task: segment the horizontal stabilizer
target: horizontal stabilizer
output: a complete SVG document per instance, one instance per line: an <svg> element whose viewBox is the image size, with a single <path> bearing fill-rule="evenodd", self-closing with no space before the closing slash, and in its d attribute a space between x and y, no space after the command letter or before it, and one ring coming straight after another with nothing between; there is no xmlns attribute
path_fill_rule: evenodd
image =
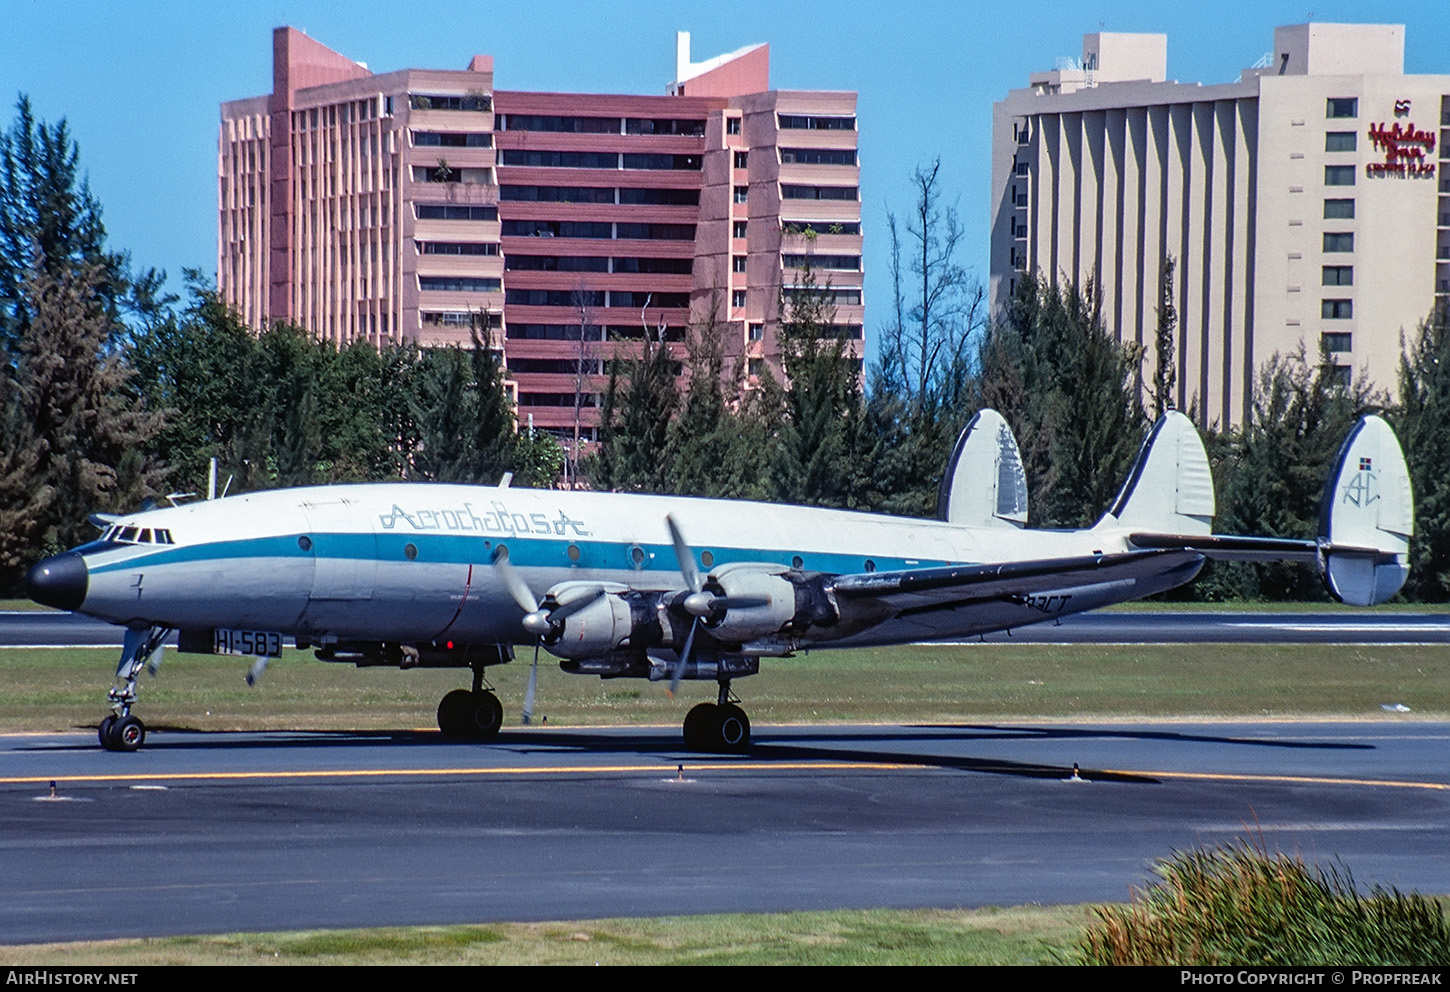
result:
<svg viewBox="0 0 1450 992"><path fill-rule="evenodd" d="M1323 557L1320 570L1331 593L1346 604L1366 606L1383 602L1398 592L1408 577L1408 544L1413 531L1413 496L1406 461L1394 432L1382 418L1372 415L1363 417L1344 441L1321 501L1320 536Z"/></svg>
<svg viewBox="0 0 1450 992"><path fill-rule="evenodd" d="M1135 548L1193 550L1212 560L1248 562L1287 562L1316 563L1320 554L1317 541L1287 538L1222 535L1190 536L1170 534L1135 533L1128 536L1130 542Z"/></svg>
<svg viewBox="0 0 1450 992"><path fill-rule="evenodd" d="M1023 527L1027 521L1028 499L1026 478L1015 437L1004 418L994 410L984 409L976 414L961 434L943 476L939 490L938 519L957 525L980 527Z"/></svg>
<svg viewBox="0 0 1450 992"><path fill-rule="evenodd" d="M1123 526L1153 534L1209 535L1216 508L1212 474L1203 444L1193 423L1180 412L1170 411L1159 418L1147 436L1127 481L1098 527Z"/></svg>

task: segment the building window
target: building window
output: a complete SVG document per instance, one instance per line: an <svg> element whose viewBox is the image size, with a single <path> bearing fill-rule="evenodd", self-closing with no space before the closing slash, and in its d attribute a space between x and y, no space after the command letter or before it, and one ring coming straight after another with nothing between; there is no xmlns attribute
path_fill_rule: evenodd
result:
<svg viewBox="0 0 1450 992"><path fill-rule="evenodd" d="M733 187L733 198L735 203L739 204L743 204L747 202L748 192L748 186L738 185Z"/></svg>
<svg viewBox="0 0 1450 992"><path fill-rule="evenodd" d="M762 341L764 338L764 323L750 323L748 326L748 336L750 341Z"/></svg>
<svg viewBox="0 0 1450 992"><path fill-rule="evenodd" d="M1028 206L1028 195L1025 193L1018 193L1015 198L1015 207L1024 208Z"/></svg>
<svg viewBox="0 0 1450 992"><path fill-rule="evenodd" d="M1324 299L1321 303L1321 319L1350 319L1353 315L1353 302L1349 299Z"/></svg>
<svg viewBox="0 0 1450 992"><path fill-rule="evenodd" d="M498 292L501 287L501 281L496 278L476 278L443 276L439 277L421 276L419 280L419 289L425 291L478 292Z"/></svg>
<svg viewBox="0 0 1450 992"><path fill-rule="evenodd" d="M1348 131L1344 132L1326 132L1325 152L1342 152L1355 151L1357 147L1357 132Z"/></svg>
<svg viewBox="0 0 1450 992"><path fill-rule="evenodd" d="M833 186L811 186L788 184L783 184L781 188L783 199L829 200L854 201L858 199L858 187L852 186L837 187Z"/></svg>
<svg viewBox="0 0 1450 992"><path fill-rule="evenodd" d="M742 118L728 115L725 119L727 134L736 135L741 134L742 126Z"/></svg>
<svg viewBox="0 0 1450 992"><path fill-rule="evenodd" d="M1326 165L1324 172L1324 185L1329 186L1350 186L1355 185L1356 167L1347 165Z"/></svg>
<svg viewBox="0 0 1450 992"><path fill-rule="evenodd" d="M1029 163L1024 161L1020 161L1015 163L1015 174L1019 176L1027 176L1029 173Z"/></svg>
<svg viewBox="0 0 1450 992"><path fill-rule="evenodd" d="M1327 265L1322 267L1322 286L1348 286L1353 285L1353 266L1335 266Z"/></svg>
<svg viewBox="0 0 1450 992"><path fill-rule="evenodd" d="M860 272L861 267L861 256L857 255L803 254L787 253L781 256L783 268L804 268L808 266L814 269Z"/></svg>
<svg viewBox="0 0 1450 992"><path fill-rule="evenodd" d="M1328 98L1327 103L1326 117L1332 119L1357 118L1357 98Z"/></svg>
<svg viewBox="0 0 1450 992"><path fill-rule="evenodd" d="M1354 233L1333 233L1325 232L1323 236L1323 251L1327 253L1332 252L1352 252L1354 248Z"/></svg>
<svg viewBox="0 0 1450 992"><path fill-rule="evenodd" d="M747 221L736 221L733 223L732 236L735 238L747 238Z"/></svg>
<svg viewBox="0 0 1450 992"><path fill-rule="evenodd" d="M1347 332L1327 332L1320 335L1324 350L1331 352L1348 352L1352 350L1352 335Z"/></svg>
<svg viewBox="0 0 1450 992"><path fill-rule="evenodd" d="M1325 219L1353 219L1355 215L1355 199L1325 199L1324 204L1324 210L1323 215Z"/></svg>
<svg viewBox="0 0 1450 992"><path fill-rule="evenodd" d="M1345 388L1350 388L1352 385L1352 368L1347 365L1334 364L1330 369L1330 373L1335 381Z"/></svg>
<svg viewBox="0 0 1450 992"><path fill-rule="evenodd" d="M487 112L492 110L491 96L483 94L449 95L426 94L409 94L410 107L415 110L439 110Z"/></svg>
<svg viewBox="0 0 1450 992"><path fill-rule="evenodd" d="M748 362L748 373L752 376L760 376L764 374L764 360L760 358L751 358Z"/></svg>
<svg viewBox="0 0 1450 992"><path fill-rule="evenodd" d="M733 155L733 164L735 169L746 169L748 166L748 152L742 151L736 151Z"/></svg>
<svg viewBox="0 0 1450 992"><path fill-rule="evenodd" d="M747 257L742 255L734 255L732 261L732 271L736 273L745 273L747 270Z"/></svg>
<svg viewBox="0 0 1450 992"><path fill-rule="evenodd" d="M780 160L782 164L801 164L854 166L858 163L856 149L802 148L780 148Z"/></svg>
<svg viewBox="0 0 1450 992"><path fill-rule="evenodd" d="M747 290L732 290L732 307L739 308L745 308L747 300Z"/></svg>
<svg viewBox="0 0 1450 992"><path fill-rule="evenodd" d="M778 114L779 129L794 129L827 130L855 130L856 124L854 117L789 115L785 114Z"/></svg>

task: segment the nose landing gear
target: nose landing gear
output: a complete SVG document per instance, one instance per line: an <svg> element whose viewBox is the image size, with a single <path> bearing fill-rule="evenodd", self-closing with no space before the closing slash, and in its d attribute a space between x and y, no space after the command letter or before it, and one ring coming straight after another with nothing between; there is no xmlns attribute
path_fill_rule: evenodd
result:
<svg viewBox="0 0 1450 992"><path fill-rule="evenodd" d="M138 750L145 741L146 733L144 723L130 711L137 698L136 681L141 670L150 662L158 661L166 638L171 632L169 628L153 627L138 631L127 629L123 645L122 655L116 673L116 682L107 694L114 712L102 720L98 728L99 743L105 750L131 752Z"/></svg>

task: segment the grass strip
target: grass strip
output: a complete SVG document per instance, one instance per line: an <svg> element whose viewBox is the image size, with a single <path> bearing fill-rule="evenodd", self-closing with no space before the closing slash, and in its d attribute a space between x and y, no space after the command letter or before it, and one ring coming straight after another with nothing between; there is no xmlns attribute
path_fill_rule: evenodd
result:
<svg viewBox="0 0 1450 992"><path fill-rule="evenodd" d="M920 722L1025 719L1228 719L1232 718L1443 719L1450 713L1450 650L1442 646L1206 645L1135 646L976 644L826 651L763 661L761 674L734 684L755 724L848 721ZM447 691L467 684L466 670L358 668L315 661L308 653L288 651L253 688L244 683L251 659L169 654L156 678L142 675L138 711L150 726L206 730L397 729L433 727L438 702ZM104 695L116 662L116 649L0 649L0 731L66 731L95 725L105 710ZM566 675L544 660L536 712L554 726L677 724L691 704L714 696L715 684L685 682L679 699L669 699L662 684ZM506 725L517 725L529 664L524 659L488 670L504 706ZM1398 704L1409 708L1394 714L1381 708Z"/></svg>
<svg viewBox="0 0 1450 992"><path fill-rule="evenodd" d="M230 965L253 964L322 965L418 964L503 965L751 965L1012 965L1055 964L1070 959L1075 941L1091 919L1088 906L1028 907L1005 909L828 911L397 928L201 936L0 947L0 963L7 965Z"/></svg>

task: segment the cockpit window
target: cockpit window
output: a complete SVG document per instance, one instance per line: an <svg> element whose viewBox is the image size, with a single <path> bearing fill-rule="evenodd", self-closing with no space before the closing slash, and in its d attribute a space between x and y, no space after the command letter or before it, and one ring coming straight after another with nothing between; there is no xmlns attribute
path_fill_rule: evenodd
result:
<svg viewBox="0 0 1450 992"><path fill-rule="evenodd" d="M152 529L148 528L126 527L119 525L115 525L104 531L100 540L120 543L170 545L175 543L169 529L160 528Z"/></svg>

